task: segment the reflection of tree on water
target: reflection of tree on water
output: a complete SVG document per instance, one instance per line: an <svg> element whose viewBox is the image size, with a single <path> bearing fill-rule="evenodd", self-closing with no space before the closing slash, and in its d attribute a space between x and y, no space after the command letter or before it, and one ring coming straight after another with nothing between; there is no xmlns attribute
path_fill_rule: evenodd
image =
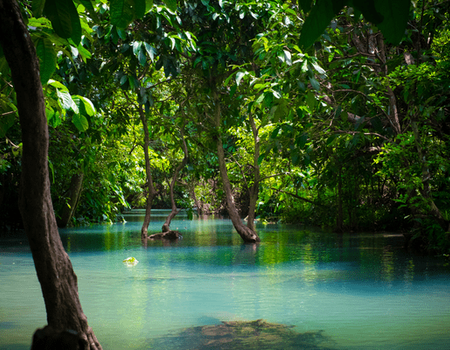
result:
<svg viewBox="0 0 450 350"><path fill-rule="evenodd" d="M326 343L330 343L329 339L323 335L323 331L299 333L293 330L294 327L280 324L270 323L263 320L257 320L253 321L238 321L222 322L222 324L193 327L185 329L170 338L162 338L157 340L155 346L160 349L171 349L176 348L180 349L213 350L222 350L229 349L238 350L243 349L250 350L254 349L256 350L267 349L274 350L281 349L285 350L296 349L306 349L323 350L332 348L323 345Z"/></svg>

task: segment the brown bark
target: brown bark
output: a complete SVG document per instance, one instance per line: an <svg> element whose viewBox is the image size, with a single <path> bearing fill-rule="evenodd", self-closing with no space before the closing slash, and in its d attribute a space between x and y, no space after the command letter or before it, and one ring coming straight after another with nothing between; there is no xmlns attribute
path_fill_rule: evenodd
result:
<svg viewBox="0 0 450 350"><path fill-rule="evenodd" d="M148 237L148 226L150 222L151 216L151 211L153 199L156 194L153 183L148 149L150 142L150 138L148 129L148 125L145 113L142 105L139 105L139 115L143 126L144 132L144 151L146 171L147 182L148 188L148 197L147 199L145 216L141 230L141 239L145 241Z"/></svg>
<svg viewBox="0 0 450 350"><path fill-rule="evenodd" d="M15 0L0 0L0 42L12 74L12 80L15 88L21 128L23 145L20 205L24 226L29 242L46 307L48 327L45 328L50 335L69 330L78 332L77 348L82 343L84 349L102 349L87 321L79 301L77 279L68 256L64 250L58 231L50 194L50 186L48 166L48 144L49 140L44 98L39 72L39 62L29 34L21 16L20 10Z"/></svg>
<svg viewBox="0 0 450 350"><path fill-rule="evenodd" d="M256 232L249 227L245 226L239 215L238 211L235 204L231 186L227 172L224 151L222 141L219 132L221 124L221 110L219 101L217 91L214 91L214 100L215 104L214 119L217 135L215 135L215 139L217 148L219 167L220 172L223 184L223 188L226 196L227 210L234 227L245 243L253 243L260 242L260 239Z"/></svg>
<svg viewBox="0 0 450 350"><path fill-rule="evenodd" d="M179 212L176 206L174 195L174 187L176 183L178 175L181 170L187 164L188 160L188 151L186 142L184 136L184 130L183 132L184 126L180 131L181 134L182 146L184 154L184 157L180 164L176 167L170 185L171 212L167 217L162 227L162 232L170 232L170 224L172 220Z"/></svg>
<svg viewBox="0 0 450 350"><path fill-rule="evenodd" d="M84 175L83 173L79 173L72 176L69 192L69 196L68 203L64 203L60 218L57 221L59 227L66 227L72 218L75 212L81 192Z"/></svg>

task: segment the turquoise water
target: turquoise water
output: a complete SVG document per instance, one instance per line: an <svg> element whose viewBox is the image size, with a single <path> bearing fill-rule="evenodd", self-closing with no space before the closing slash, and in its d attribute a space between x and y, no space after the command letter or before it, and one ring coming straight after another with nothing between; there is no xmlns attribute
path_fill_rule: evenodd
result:
<svg viewBox="0 0 450 350"><path fill-rule="evenodd" d="M450 349L450 267L444 259L414 255L402 249L402 237L390 234L346 234L342 235L280 224L261 225L257 227L263 242L258 245L243 245L229 220L208 218L189 220L182 214L170 225L185 237L176 243L151 242L144 248L140 241L140 214L124 215L128 223L61 230L61 237L78 276L81 303L91 325L105 350L135 349L191 349L190 344L171 343L178 331L187 327L218 324L222 321L264 319L270 322L292 325L299 332L322 330L328 341L327 345L336 349ZM45 309L31 256L25 238L18 236L11 236L0 240L0 349L29 349L33 330L46 324ZM155 211L149 232L158 232L164 220L164 213ZM122 261L128 257L134 257L140 262L135 266L126 266Z"/></svg>

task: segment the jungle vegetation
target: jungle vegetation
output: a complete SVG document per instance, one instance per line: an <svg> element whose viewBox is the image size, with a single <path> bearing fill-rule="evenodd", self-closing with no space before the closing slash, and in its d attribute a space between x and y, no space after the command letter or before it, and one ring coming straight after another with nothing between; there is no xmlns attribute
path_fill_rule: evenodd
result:
<svg viewBox="0 0 450 350"><path fill-rule="evenodd" d="M450 41L448 1L327 0L259 1L194 0L190 1L96 0L26 1L0 0L0 215L2 230L25 227L46 301L55 300L47 305L49 333L60 327L77 330L91 349L100 348L79 304L75 274L59 240L57 227L121 220L121 211L135 207L172 208L173 216L179 208L196 208L200 214L227 212L245 243L260 241L254 226L254 218L328 226L339 232L355 230L392 230L404 232L414 245L429 251L450 251L450 163L449 75ZM66 275L68 288L61 289L53 280L55 275ZM142 239L147 237L148 216L142 226ZM161 230L170 228L170 217ZM60 257L59 264L49 257Z"/></svg>
<svg viewBox="0 0 450 350"><path fill-rule="evenodd" d="M448 66L449 50L448 1L407 1L388 9L384 1L357 3L312 1L237 1L205 1L165 2L147 1L139 14L126 2L63 2L54 12L46 1L20 2L21 9L38 54L50 137L48 164L50 169L51 195L59 227L120 220L123 209L152 205L157 208L195 208L201 213L233 213L237 221L247 216L251 231L254 218L328 226L336 230L399 230L407 232L425 248L447 248L450 213L449 175ZM18 198L21 169L22 139L11 75L3 54L1 60L0 179L1 227L20 226ZM304 23L313 23L300 35ZM63 27L70 22L70 31Z"/></svg>

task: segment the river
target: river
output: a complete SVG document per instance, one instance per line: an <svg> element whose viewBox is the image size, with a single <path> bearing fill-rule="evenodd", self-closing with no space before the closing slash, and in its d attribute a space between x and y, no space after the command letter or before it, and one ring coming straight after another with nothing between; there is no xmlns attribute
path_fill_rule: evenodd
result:
<svg viewBox="0 0 450 350"><path fill-rule="evenodd" d="M243 245L229 220L209 217L189 220L183 212L172 222L171 228L179 230L184 238L176 242L152 241L145 248L140 241L141 210L125 214L126 223L75 228L61 230L61 237L78 277L81 303L91 326L105 350L142 349L191 349L195 347L188 338L179 337L180 329L219 324L224 321L250 321L262 319L268 322L292 326L296 332L321 332L324 338L323 348L342 349L406 349L411 350L450 349L450 261L439 257L414 255L403 248L403 240L400 235L385 233L356 233L338 234L300 226L277 224L256 224L262 243L255 245ZM21 234L6 236L0 239L0 350L16 350L29 349L34 330L46 324L45 308L27 242ZM149 232L159 232L167 211L154 211ZM132 256L140 262L134 266L127 266L122 260Z"/></svg>

